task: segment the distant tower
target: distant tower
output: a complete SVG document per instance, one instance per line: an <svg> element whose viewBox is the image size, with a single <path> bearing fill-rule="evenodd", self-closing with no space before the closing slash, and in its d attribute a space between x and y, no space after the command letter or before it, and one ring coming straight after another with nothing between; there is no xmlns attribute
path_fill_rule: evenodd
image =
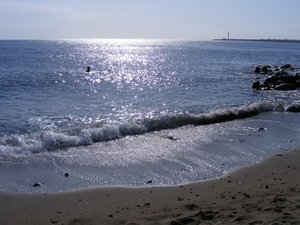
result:
<svg viewBox="0 0 300 225"><path fill-rule="evenodd" d="M230 39L230 35L228 31L227 36L228 41Z"/></svg>

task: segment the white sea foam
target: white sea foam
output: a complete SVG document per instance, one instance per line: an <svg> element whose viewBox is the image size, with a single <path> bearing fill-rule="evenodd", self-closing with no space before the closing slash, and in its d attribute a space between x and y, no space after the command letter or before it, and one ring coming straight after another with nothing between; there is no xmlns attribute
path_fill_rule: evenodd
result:
<svg viewBox="0 0 300 225"><path fill-rule="evenodd" d="M159 118L126 122L115 124L105 124L100 127L95 127L92 125L81 129L55 130L50 130L28 134L18 135L13 135L0 137L0 157L10 156L25 155L33 153L37 153L46 151L50 151L72 147L90 145L97 142L109 141L130 135L134 135L143 134L147 132L157 131L165 129L172 129L188 125L203 125L223 122L250 117L265 112L270 112L282 108L277 104L270 102L257 102L252 104L234 108L229 108L217 110L206 114L184 114L172 115Z"/></svg>

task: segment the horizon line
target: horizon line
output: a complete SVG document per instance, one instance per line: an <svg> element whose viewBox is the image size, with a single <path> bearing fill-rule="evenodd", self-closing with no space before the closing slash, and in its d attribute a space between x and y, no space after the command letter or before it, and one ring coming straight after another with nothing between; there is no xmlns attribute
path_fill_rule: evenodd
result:
<svg viewBox="0 0 300 225"><path fill-rule="evenodd" d="M278 38L229 38L231 39L225 38L205 39L193 39L173 38L48 38L4 38L0 38L0 41L78 41L83 40L81 41L88 40L103 40L107 41L112 40L116 41L119 40L119 41L124 40L133 40L138 41L138 40L159 41L281 41L300 42L300 39L296 39L292 38L291 39L283 38L282 39Z"/></svg>

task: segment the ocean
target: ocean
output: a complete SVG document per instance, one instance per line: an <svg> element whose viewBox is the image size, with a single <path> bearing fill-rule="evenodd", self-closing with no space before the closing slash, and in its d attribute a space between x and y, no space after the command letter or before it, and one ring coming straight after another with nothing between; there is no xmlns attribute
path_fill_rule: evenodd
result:
<svg viewBox="0 0 300 225"><path fill-rule="evenodd" d="M300 104L300 90L286 91L259 91L251 89L253 81L267 77L253 72L256 65L267 64L279 66L289 63L295 68L291 73L300 73L300 43L276 42L143 40L13 40L9 41L1 40L0 48L0 191L15 192L55 192L75 190L99 185L132 186L159 185L173 185L219 177L234 169L257 162L267 156L291 149L300 145L300 114L287 112L288 106ZM39 183L40 187L33 187L33 183ZM90 72L86 72L87 67L91 68Z"/></svg>

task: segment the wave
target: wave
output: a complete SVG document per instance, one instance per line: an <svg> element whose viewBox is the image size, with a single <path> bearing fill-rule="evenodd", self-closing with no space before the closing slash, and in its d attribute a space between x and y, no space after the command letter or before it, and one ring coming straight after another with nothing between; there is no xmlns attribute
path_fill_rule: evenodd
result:
<svg viewBox="0 0 300 225"><path fill-rule="evenodd" d="M283 110L278 104L270 102L258 102L246 106L222 109L210 113L202 114L183 114L171 115L158 118L125 122L116 124L105 124L98 127L95 124L88 127L54 131L52 130L43 131L29 134L17 135L13 135L0 137L0 157L4 157L20 155L26 155L34 153L38 153L73 147L90 145L97 142L101 142L113 140L131 135L145 134L144 133L166 129L172 129L188 125L204 125L229 121L231 120L247 118L264 112L279 111Z"/></svg>

